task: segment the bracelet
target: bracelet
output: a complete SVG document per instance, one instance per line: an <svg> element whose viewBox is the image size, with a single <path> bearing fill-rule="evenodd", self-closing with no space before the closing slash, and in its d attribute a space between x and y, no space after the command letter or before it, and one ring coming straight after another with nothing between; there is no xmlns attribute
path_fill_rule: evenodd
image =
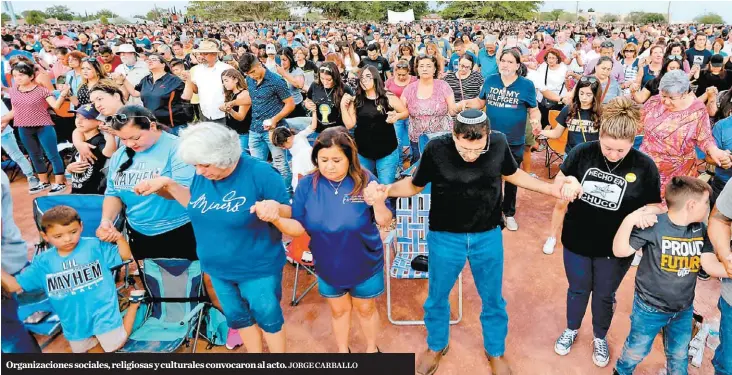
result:
<svg viewBox="0 0 732 375"><path fill-rule="evenodd" d="M393 231L396 227L396 219L393 218L388 226L382 226L377 223L376 224L377 228L381 231Z"/></svg>

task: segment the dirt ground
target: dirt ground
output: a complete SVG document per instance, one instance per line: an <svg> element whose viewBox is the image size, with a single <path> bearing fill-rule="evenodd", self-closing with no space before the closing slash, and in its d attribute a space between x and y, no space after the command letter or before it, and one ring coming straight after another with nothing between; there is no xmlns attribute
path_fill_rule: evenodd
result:
<svg viewBox="0 0 732 375"><path fill-rule="evenodd" d="M607 338L610 344L611 364L603 369L597 368L591 360L592 344L591 313L587 313L577 341L569 355L561 357L554 353L553 343L566 326L565 312L567 283L560 249L552 255L544 255L541 249L549 231L549 224L554 200L519 188L517 218L520 228L517 232L504 231L505 265L503 293L508 305L509 325L506 354L516 375L574 375L611 374L630 327L629 315L632 307L635 267L626 276L617 295L617 310ZM314 290L296 308L290 305L295 267L286 266L283 278L283 295L282 305L285 317L289 352L334 352L336 348L332 333L329 307ZM468 265L464 273L464 316L461 323L451 327L451 351L442 361L437 374L490 374L489 362L483 354L480 321L480 302ZM377 302L382 320L379 345L383 352L411 352L419 354L426 348L426 332L423 326L401 327L390 324L386 318L386 296L382 295ZM421 319L423 315L422 307L427 294L427 282L395 280L393 284L395 305L394 315L401 318ZM38 233L33 222L31 197L27 193L25 180L21 176L12 183L15 219L29 245L38 242ZM719 318L717 306L720 290L719 279L698 282L695 309L707 319ZM657 338L651 354L637 368L636 375L657 375L664 367L665 360L661 339ZM689 367L691 375L710 375L714 372L711 363L713 351L706 349L702 368ZM355 352L365 351L365 344L357 321L354 315L351 349ZM61 336L46 348L46 352L71 352L68 344ZM543 164L543 153L534 153L532 165L535 173L543 177L548 176ZM198 353L227 352L225 346L206 351L204 343L199 343ZM452 300L453 316L457 310L456 287ZM301 270L301 280L308 281L313 280ZM305 283L301 283L300 292L305 288ZM245 352L241 346L236 352Z"/></svg>

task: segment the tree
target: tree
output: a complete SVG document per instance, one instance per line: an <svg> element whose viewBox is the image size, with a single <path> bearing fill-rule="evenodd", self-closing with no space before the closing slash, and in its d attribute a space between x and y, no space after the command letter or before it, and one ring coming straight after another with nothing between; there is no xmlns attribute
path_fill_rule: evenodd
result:
<svg viewBox="0 0 732 375"><path fill-rule="evenodd" d="M101 24L106 25L110 24L109 23L108 19L106 15L102 15L100 18L100 20Z"/></svg>
<svg viewBox="0 0 732 375"><path fill-rule="evenodd" d="M340 19L360 21L382 21L387 19L389 10L399 12L406 11L412 9L416 20L429 13L429 7L427 2L423 1L412 2L408 1L360 2L342 2L320 1L310 1L305 6L311 10L321 10L323 16L330 19Z"/></svg>
<svg viewBox="0 0 732 375"><path fill-rule="evenodd" d="M625 18L626 22L637 24L662 23L666 21L665 15L658 13L634 12L630 12Z"/></svg>
<svg viewBox="0 0 732 375"><path fill-rule="evenodd" d="M613 14L606 14L602 16L600 20L602 22L611 22L609 23L617 22L619 21L619 17L617 15Z"/></svg>
<svg viewBox="0 0 732 375"><path fill-rule="evenodd" d="M33 10L29 11L23 12L25 21L27 24L34 25L44 24L47 17L43 12L35 10Z"/></svg>
<svg viewBox="0 0 732 375"><path fill-rule="evenodd" d="M697 17L693 20L699 23L705 24L720 25L725 23L724 19L719 15L711 12L704 14Z"/></svg>
<svg viewBox="0 0 732 375"><path fill-rule="evenodd" d="M564 12L563 10L559 9L555 9L548 13L550 14L553 21L558 21Z"/></svg>
<svg viewBox="0 0 732 375"><path fill-rule="evenodd" d="M95 17L101 19L103 16L107 18L114 18L118 17L118 15L110 10L106 9L103 9L97 12Z"/></svg>
<svg viewBox="0 0 732 375"><path fill-rule="evenodd" d="M31 12L35 12L40 15L44 18L44 20L49 17L43 12L38 10L28 10L21 12L22 19L26 19L31 13Z"/></svg>
<svg viewBox="0 0 732 375"><path fill-rule="evenodd" d="M592 8L589 8L588 11L590 13L592 13L596 11Z"/></svg>
<svg viewBox="0 0 732 375"><path fill-rule="evenodd" d="M187 11L187 15L194 15L199 19L212 22L225 21L233 21L235 22L248 21L281 20L290 18L289 8L299 5L286 2L264 1L244 1L240 2L228 1L191 1L188 6Z"/></svg>
<svg viewBox="0 0 732 375"><path fill-rule="evenodd" d="M442 10L441 14L444 19L453 19L464 18L468 19L499 20L508 20L512 21L519 20L528 20L533 18L538 11L541 1L525 1L521 2L503 1L449 1L441 1L440 4L447 4L446 8Z"/></svg>
<svg viewBox="0 0 732 375"><path fill-rule="evenodd" d="M154 9L147 12L147 13L144 17L140 17L138 18L146 19L150 21L157 21L161 19L162 17L161 13L156 9Z"/></svg>
<svg viewBox="0 0 732 375"><path fill-rule="evenodd" d="M4 23L9 22L11 21L11 17L7 14L6 13L2 13L1 16L1 21Z"/></svg>
<svg viewBox="0 0 732 375"><path fill-rule="evenodd" d="M61 21L70 21L74 18L73 14L67 6L59 5L46 8L45 14L50 18L54 18Z"/></svg>

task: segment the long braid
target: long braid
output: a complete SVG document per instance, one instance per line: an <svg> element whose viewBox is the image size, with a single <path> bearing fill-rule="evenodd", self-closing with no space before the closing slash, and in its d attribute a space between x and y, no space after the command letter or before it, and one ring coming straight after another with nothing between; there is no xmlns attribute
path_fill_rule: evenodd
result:
<svg viewBox="0 0 732 375"><path fill-rule="evenodd" d="M119 166L117 173L118 177L120 175L132 165L133 161L133 159L136 153L132 148L126 147L124 151L128 158L124 163Z"/></svg>

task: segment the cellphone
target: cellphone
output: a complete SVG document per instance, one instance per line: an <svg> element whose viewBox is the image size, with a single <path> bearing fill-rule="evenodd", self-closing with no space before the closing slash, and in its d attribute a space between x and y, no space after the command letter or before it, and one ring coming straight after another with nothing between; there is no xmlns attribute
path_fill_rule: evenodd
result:
<svg viewBox="0 0 732 375"><path fill-rule="evenodd" d="M56 84L58 85L62 85L66 83L66 78L65 76L61 76L56 79Z"/></svg>

